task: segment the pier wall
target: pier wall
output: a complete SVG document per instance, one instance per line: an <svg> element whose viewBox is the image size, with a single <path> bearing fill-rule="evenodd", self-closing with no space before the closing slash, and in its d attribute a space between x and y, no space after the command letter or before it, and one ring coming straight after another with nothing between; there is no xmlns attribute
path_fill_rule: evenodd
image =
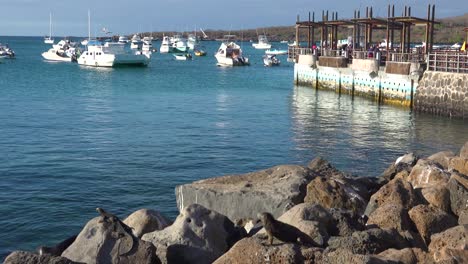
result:
<svg viewBox="0 0 468 264"><path fill-rule="evenodd" d="M453 117L457 117L468 118L468 74L430 71L425 71L419 85L417 92L416 90L414 109L419 112L425 112L439 115L443 115Z"/></svg>
<svg viewBox="0 0 468 264"><path fill-rule="evenodd" d="M320 66L320 61L317 66L309 63L299 63L302 61L313 61L311 60L298 60L294 68L294 75L295 83L299 85L309 85L314 88L319 89L333 90L339 93L362 96L384 103L398 105L408 107L412 107L413 96L418 86L419 75L390 73L386 72L384 68L380 68L371 60L355 60L351 66L345 68Z"/></svg>

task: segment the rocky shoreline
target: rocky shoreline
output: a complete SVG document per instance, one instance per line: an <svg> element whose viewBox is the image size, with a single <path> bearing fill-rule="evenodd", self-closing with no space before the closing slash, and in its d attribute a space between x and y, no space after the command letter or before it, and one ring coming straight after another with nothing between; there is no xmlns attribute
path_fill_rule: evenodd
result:
<svg viewBox="0 0 468 264"><path fill-rule="evenodd" d="M282 165L260 171L239 175L230 175L198 181L176 187L176 198L180 213L173 223L156 211L148 209L138 210L123 220L101 208L97 208L97 217L90 220L76 237L66 238L58 245L38 248L38 252L14 251L4 260L6 264L27 263L121 263L360 263L468 263L468 141L457 154L445 150L428 157L420 158L411 153L400 157L379 176L373 178L352 176L338 170L320 156L306 166Z"/></svg>

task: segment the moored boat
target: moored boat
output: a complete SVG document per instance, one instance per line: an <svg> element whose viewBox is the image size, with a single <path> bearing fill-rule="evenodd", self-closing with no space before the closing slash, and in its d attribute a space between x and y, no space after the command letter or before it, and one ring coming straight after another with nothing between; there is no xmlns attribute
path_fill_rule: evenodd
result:
<svg viewBox="0 0 468 264"><path fill-rule="evenodd" d="M271 47L271 45L268 40L266 36L267 35L259 35L258 38L258 43L253 43L252 46L257 49L270 49Z"/></svg>
<svg viewBox="0 0 468 264"><path fill-rule="evenodd" d="M160 48L159 52L162 53L168 53L172 51L172 44L169 37L167 36L163 36L163 37Z"/></svg>
<svg viewBox="0 0 468 264"><path fill-rule="evenodd" d="M288 50L283 50L273 49L269 49L265 51L265 54L268 55L283 55L288 54Z"/></svg>
<svg viewBox="0 0 468 264"><path fill-rule="evenodd" d="M245 66L250 65L249 60L248 58L243 56L243 54L242 50L239 45L233 42L225 43L223 42L215 55L215 59L216 58L218 63L216 64L219 66Z"/></svg>
<svg viewBox="0 0 468 264"><path fill-rule="evenodd" d="M195 56L206 56L206 51L205 51L201 49L195 49L194 52Z"/></svg>
<svg viewBox="0 0 468 264"><path fill-rule="evenodd" d="M49 36L44 37L44 43L47 44L52 44L54 43L54 39L52 37L52 16L50 12L50 16L49 31Z"/></svg>
<svg viewBox="0 0 468 264"><path fill-rule="evenodd" d="M176 60L192 60L192 55L189 53L180 54L182 53L176 53L178 54L173 54L173 56L174 56Z"/></svg>
<svg viewBox="0 0 468 264"><path fill-rule="evenodd" d="M140 36L138 34L134 34L132 38L131 39L131 44L130 48L133 49L141 49L142 43L143 43Z"/></svg>
<svg viewBox="0 0 468 264"><path fill-rule="evenodd" d="M56 44L51 46L53 47L48 50L49 51L44 52L41 54L44 59L51 61L60 61L69 62L76 61L76 60L80 53L80 50L76 47L76 43L72 43L70 40L64 39L65 40L61 40Z"/></svg>
<svg viewBox="0 0 468 264"><path fill-rule="evenodd" d="M15 57L15 52L7 45L2 45L0 42L0 59L10 59Z"/></svg>
<svg viewBox="0 0 468 264"><path fill-rule="evenodd" d="M146 56L140 51L125 50L125 46L117 42L110 42L102 43L98 41L90 41L87 46L87 50L82 53L78 60L78 64L82 65L100 67L112 67L125 65L130 66L147 66L150 61L150 57Z"/></svg>
<svg viewBox="0 0 468 264"><path fill-rule="evenodd" d="M263 58L264 66L270 67L273 66L279 66L280 64L280 60L275 56L277 55L264 55Z"/></svg>

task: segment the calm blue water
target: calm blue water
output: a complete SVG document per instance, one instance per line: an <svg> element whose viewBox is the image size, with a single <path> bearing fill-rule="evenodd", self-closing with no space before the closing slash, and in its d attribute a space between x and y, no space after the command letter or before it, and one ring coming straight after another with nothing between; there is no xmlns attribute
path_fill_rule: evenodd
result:
<svg viewBox="0 0 468 264"><path fill-rule="evenodd" d="M426 155L442 150L457 151L468 138L467 121L412 114L408 110L385 106L360 98L355 98L293 85L293 65L285 62L278 68L266 68L262 66L261 52L253 49L249 42L242 45L254 64L249 67L227 68L216 67L213 55L220 43L207 41L208 56L184 62L175 60L169 54L156 54L149 67L108 69L83 67L76 64L44 62L39 54L47 49L41 38L14 38L0 37L0 42L8 42L17 54L17 59L0 64L0 257L15 249L32 250L42 244L54 244L79 231L89 219L97 215L94 208L102 207L122 217L140 208L156 209L172 219L177 215L174 191L176 185L225 174L250 172L279 164L304 164L320 154L340 169L364 176L378 175L401 154L411 151Z"/></svg>

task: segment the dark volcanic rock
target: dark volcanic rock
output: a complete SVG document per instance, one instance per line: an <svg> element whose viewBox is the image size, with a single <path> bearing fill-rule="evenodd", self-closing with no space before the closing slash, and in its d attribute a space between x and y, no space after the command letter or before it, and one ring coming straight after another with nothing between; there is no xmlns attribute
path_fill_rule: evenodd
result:
<svg viewBox="0 0 468 264"><path fill-rule="evenodd" d="M403 156L399 157L396 161L389 166L380 177L381 177L389 181L393 180L396 175L404 171L405 171L409 174L419 158L417 157L412 153L408 153Z"/></svg>
<svg viewBox="0 0 468 264"><path fill-rule="evenodd" d="M468 250L468 225L464 226L459 225L446 230L443 232L435 234L431 236L431 242L429 246L429 251L435 256L442 253L442 251L446 248L454 249L459 250Z"/></svg>
<svg viewBox="0 0 468 264"><path fill-rule="evenodd" d="M375 226L384 229L389 229L393 228L399 231L410 230L412 226L412 223L410 219L408 214L408 210L397 204L396 205L390 204L384 204L376 209L370 216L366 224L368 226Z"/></svg>
<svg viewBox="0 0 468 264"><path fill-rule="evenodd" d="M432 206L426 205L419 205L414 207L409 211L409 215L411 219L427 245L431 244L430 243L430 239L431 235L441 232L447 229L457 225L457 219L451 215L445 212L438 208Z"/></svg>
<svg viewBox="0 0 468 264"><path fill-rule="evenodd" d="M350 236L357 231L361 231L365 229L364 221L357 215L350 211L336 208L329 209L329 212L333 219L333 223L329 232L331 236Z"/></svg>
<svg viewBox="0 0 468 264"><path fill-rule="evenodd" d="M328 250L345 249L349 250L355 254L377 254L389 248L393 248L400 249L410 246L406 239L405 239L394 229L389 229L385 230L383 229L373 228L368 230L355 232L352 236L344 237L334 237L330 238L328 243L329 245Z"/></svg>
<svg viewBox="0 0 468 264"><path fill-rule="evenodd" d="M447 185L447 187L450 193L451 210L455 215L460 216L463 210L468 210L468 176L458 173L452 171L452 175Z"/></svg>
<svg viewBox="0 0 468 264"><path fill-rule="evenodd" d="M176 187L176 193L177 203L180 210L190 204L196 203L227 216L232 220L243 219L254 219L259 212L270 212L274 217L278 217L295 205L303 202L306 192L306 186L315 176L310 169L294 165L283 165L256 172L239 175L232 175L198 181L190 184L181 185Z"/></svg>
<svg viewBox="0 0 468 264"><path fill-rule="evenodd" d="M81 264L78 262L74 262L64 257L57 256L53 256L48 254L41 255L29 252L19 251L14 251L5 259L4 264Z"/></svg>

